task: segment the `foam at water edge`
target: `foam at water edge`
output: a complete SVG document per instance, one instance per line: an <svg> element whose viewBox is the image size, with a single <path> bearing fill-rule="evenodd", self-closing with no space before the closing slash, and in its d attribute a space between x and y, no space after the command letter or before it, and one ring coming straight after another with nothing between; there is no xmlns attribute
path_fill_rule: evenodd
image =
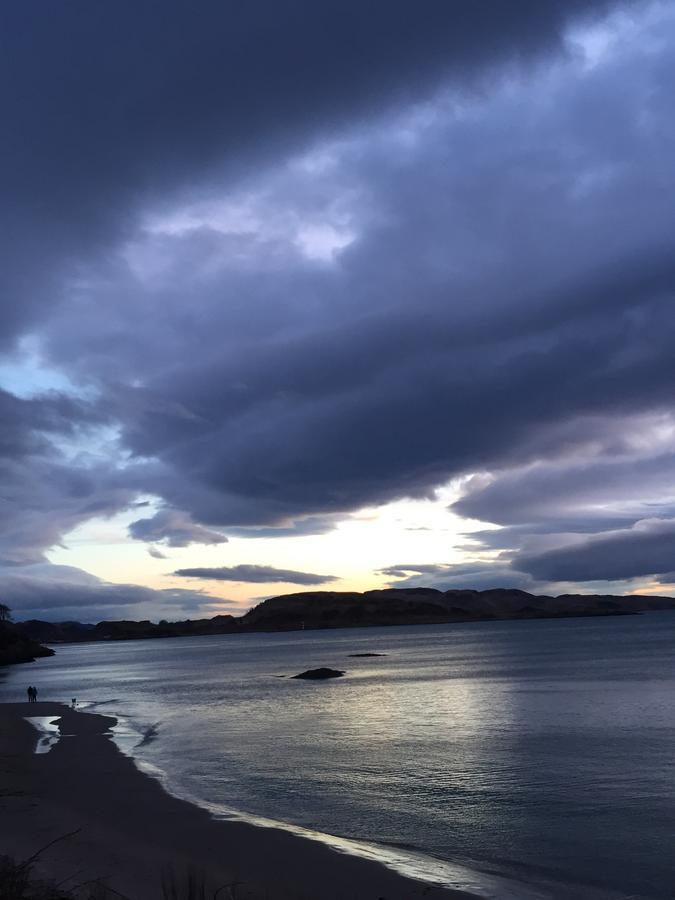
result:
<svg viewBox="0 0 675 900"><path fill-rule="evenodd" d="M210 803L180 790L170 780L166 772L159 767L137 757L134 751L152 741L158 734L158 724L140 727L127 717L114 713L117 723L111 730L110 735L120 751L131 758L140 772L158 780L167 793L207 810L216 818L245 823L260 827L281 829L305 838L323 843L340 852L375 861L407 877L430 884L435 884L488 900L550 900L550 894L512 881L411 851L406 851L332 835L295 825L246 813L221 805Z"/></svg>
<svg viewBox="0 0 675 900"><path fill-rule="evenodd" d="M391 848L332 835L299 826L246 813L217 804L212 804L178 789L171 782L165 771L151 763L137 758L131 751L143 743L137 739L144 733L137 729L132 731L136 742L131 746L123 739L130 749L121 751L132 758L139 771L157 779L168 794L207 810L214 818L254 825L258 827L281 829L305 838L323 843L340 852L361 857L384 865L402 875L420 881L466 892L470 895L488 900L550 900L550 894L512 881L411 851L401 851ZM121 735L131 725L127 720L123 720ZM113 738L117 744L119 736L113 733Z"/></svg>
<svg viewBox="0 0 675 900"><path fill-rule="evenodd" d="M217 818L243 822L261 827L283 829L304 838L320 842L340 852L361 857L382 864L402 875L420 881L462 891L476 897L503 900L549 900L548 894L515 882L409 850L403 850L332 835L287 823L277 821L198 801L193 798L186 798L208 809Z"/></svg>

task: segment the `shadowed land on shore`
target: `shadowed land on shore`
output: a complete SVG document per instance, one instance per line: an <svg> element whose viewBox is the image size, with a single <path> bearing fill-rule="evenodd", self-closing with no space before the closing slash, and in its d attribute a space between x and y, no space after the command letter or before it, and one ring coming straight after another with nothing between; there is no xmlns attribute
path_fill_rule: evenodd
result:
<svg viewBox="0 0 675 900"><path fill-rule="evenodd" d="M563 595L556 597L537 595L514 589L468 590L449 590L444 592L429 588L408 588L350 592L308 591L268 598L242 616L220 615L207 619L153 623L149 621L104 621L94 625L73 622L55 623L33 620L18 623L13 628L27 640L49 643L135 639L168 637L372 626L455 623L482 621L629 615L651 610L675 609L675 598L646 595Z"/></svg>
<svg viewBox="0 0 675 900"><path fill-rule="evenodd" d="M215 819L205 810L168 795L157 780L139 772L131 758L122 755L109 736L116 719L102 715L77 712L59 703L0 704L0 816L13 827L3 836L2 854L24 861L54 840L58 841L36 860L37 875L66 883L77 872L77 883L95 881L133 900L162 900L162 876L184 881L190 871L201 873L208 896L220 886L237 883L236 900L374 900L379 897L394 900L464 896L457 892L407 879L378 863L339 852L319 842L303 838L283 830ZM27 715L58 719L62 737L49 753L36 755L34 751L38 736L26 719Z"/></svg>

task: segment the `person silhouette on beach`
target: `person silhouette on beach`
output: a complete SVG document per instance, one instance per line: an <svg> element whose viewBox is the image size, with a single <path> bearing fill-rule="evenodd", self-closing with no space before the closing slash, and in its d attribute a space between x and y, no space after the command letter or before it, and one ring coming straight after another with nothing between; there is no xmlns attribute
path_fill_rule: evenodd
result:
<svg viewBox="0 0 675 900"><path fill-rule="evenodd" d="M76 702L77 704L76 698L72 698L71 703L71 708L76 708Z"/></svg>
<svg viewBox="0 0 675 900"><path fill-rule="evenodd" d="M27 690L28 700L29 703L33 702L33 690L32 686L28 686Z"/></svg>
<svg viewBox="0 0 675 900"><path fill-rule="evenodd" d="M37 702L38 691L36 687L34 685L32 688L33 700L33 702Z"/></svg>

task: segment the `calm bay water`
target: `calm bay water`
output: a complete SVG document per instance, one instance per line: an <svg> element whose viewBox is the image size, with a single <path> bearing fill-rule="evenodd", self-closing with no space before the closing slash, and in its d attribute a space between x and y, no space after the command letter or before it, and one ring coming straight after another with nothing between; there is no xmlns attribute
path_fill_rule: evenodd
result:
<svg viewBox="0 0 675 900"><path fill-rule="evenodd" d="M471 884L433 860L453 862L471 871L503 876L513 885L486 880L483 889L490 896L526 897L525 884L541 897L675 898L675 613L656 613L638 617L360 629L61 646L53 658L6 669L0 676L0 700L24 700L27 682L39 686L40 698L95 703L95 710L121 716L134 732L127 742L138 761L163 772L168 789L216 809L231 809L381 846L446 881ZM348 670L345 678L315 683L280 678L320 664ZM349 658L349 653L386 653L376 658Z"/></svg>

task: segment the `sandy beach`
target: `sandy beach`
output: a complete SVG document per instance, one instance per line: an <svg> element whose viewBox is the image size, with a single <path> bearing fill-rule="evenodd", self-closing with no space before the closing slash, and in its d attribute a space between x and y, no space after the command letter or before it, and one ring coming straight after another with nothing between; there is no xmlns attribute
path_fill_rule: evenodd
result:
<svg viewBox="0 0 675 900"><path fill-rule="evenodd" d="M245 900L399 900L406 898L447 898L467 895L407 879L375 862L344 854L320 843L276 829L216 820L206 811L167 794L158 781L140 772L132 760L120 752L107 733L116 720L102 715L73 711L59 703L0 704L0 816L3 823L1 852L23 860L56 839L74 833L42 853L37 869L39 875L64 882L64 887L97 880L130 900L162 898L162 877L172 872L178 883L184 882L191 868L205 878L210 894L223 885L237 885L233 890L224 890L218 895ZM25 716L59 717L60 739L47 753L35 754L38 734Z"/></svg>

